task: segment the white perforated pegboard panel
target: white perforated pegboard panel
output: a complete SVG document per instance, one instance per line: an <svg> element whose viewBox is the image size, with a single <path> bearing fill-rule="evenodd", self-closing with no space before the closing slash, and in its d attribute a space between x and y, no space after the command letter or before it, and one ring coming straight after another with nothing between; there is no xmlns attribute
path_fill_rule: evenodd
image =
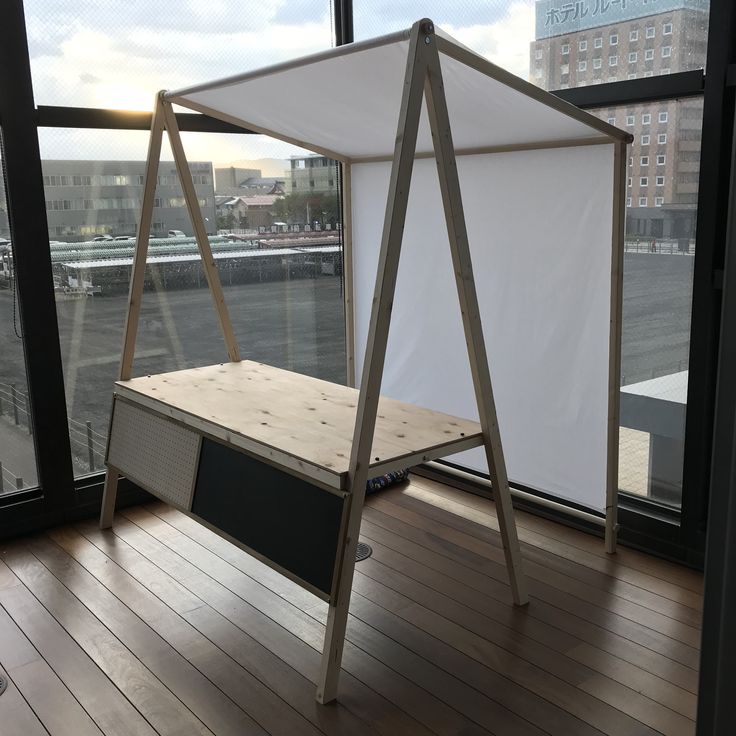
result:
<svg viewBox="0 0 736 736"><path fill-rule="evenodd" d="M185 510L191 509L192 498L199 451L200 435L137 406L116 399L109 443L108 462L121 472L137 482L162 500Z"/></svg>

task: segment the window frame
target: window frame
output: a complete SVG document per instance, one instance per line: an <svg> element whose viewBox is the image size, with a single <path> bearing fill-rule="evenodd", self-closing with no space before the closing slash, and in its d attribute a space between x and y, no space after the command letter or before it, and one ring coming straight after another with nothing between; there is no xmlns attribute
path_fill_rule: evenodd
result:
<svg viewBox="0 0 736 736"><path fill-rule="evenodd" d="M711 85L706 96L703 129L703 148L698 207L698 254L696 258L690 354L690 369L682 514L663 520L646 505L627 500L620 508L621 539L653 549L657 545L661 553L697 564L702 560L702 549L691 542L704 536L699 532L708 495L701 490L707 482L707 470L710 459L710 418L715 394L715 379L706 368L717 354L719 341L713 295L713 269L722 264L723 247L718 236L725 210L718 207L719 197L709 196L720 190L724 166L725 135L732 125L725 117L726 84L719 81ZM689 96L704 96L702 69L662 77L620 81L608 74L609 83L555 93L581 107L602 107L601 100L616 105ZM146 123L137 128L118 111L93 111L62 107L39 107L28 121L30 126L23 136L29 139L44 122L50 127L101 127L113 129L147 129ZM726 80L727 62L735 57L736 42L724 24L710 23L707 40L708 68L714 80ZM9 55L10 45L0 49L0 54L7 58L28 60L21 0L9 0L1 12L9 30L0 31L0 36L11 33L23 39L24 53ZM336 44L349 43L353 40L352 3L348 0L334 0ZM101 484L99 479L90 483L76 483L75 499L86 498L86 516L99 503ZM46 364L35 380L28 381L38 407L50 368ZM731 12L730 0L711 0L711 18ZM19 86L32 93L29 74L21 73L15 68ZM48 467L49 458L58 454L50 447L37 458ZM32 310L24 303L26 322L38 326ZM16 513L15 520L27 520L29 505L19 504L25 509ZM59 488L66 482L61 475L47 475ZM37 444L49 430L46 422L34 438ZM43 212L43 200L36 197L35 212ZM13 521L13 533L20 533L25 526ZM42 275L37 275L35 285L45 289ZM82 513L83 502L73 513ZM25 528L39 528L37 521ZM202 116L198 116L200 125L207 124ZM53 338L58 340L58 334L49 328ZM216 132L234 132L216 127ZM28 300L19 289L19 298Z"/></svg>

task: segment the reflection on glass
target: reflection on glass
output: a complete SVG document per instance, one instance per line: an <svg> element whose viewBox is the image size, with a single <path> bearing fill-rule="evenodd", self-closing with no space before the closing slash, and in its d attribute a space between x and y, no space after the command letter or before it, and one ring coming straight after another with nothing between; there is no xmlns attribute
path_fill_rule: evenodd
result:
<svg viewBox="0 0 736 736"><path fill-rule="evenodd" d="M0 495L5 495L38 485L38 478L33 440L21 327L19 321L13 249L23 246L14 242L9 223L4 178L0 175Z"/></svg>
<svg viewBox="0 0 736 736"><path fill-rule="evenodd" d="M183 141L236 335L243 357L341 383L346 378L342 272L342 237L339 214L338 171L334 161L282 146L282 158L249 159L250 147L266 146L253 136L183 135ZM41 150L65 381L75 472L79 475L102 469L113 382L117 375L145 168L147 133L105 133L110 145L85 151L85 160L47 158L46 150L61 151L68 131L41 131ZM228 359L170 151L165 145L159 171L133 375L157 373L216 363ZM125 151L125 159L104 159L106 151ZM210 150L214 159L203 160L203 151Z"/></svg>
<svg viewBox="0 0 736 736"><path fill-rule="evenodd" d="M621 381L621 430L619 477L621 490L677 507L681 501L694 253L703 103L701 98L629 105L592 111L598 116L632 133L634 140L628 151L627 171Z"/></svg>

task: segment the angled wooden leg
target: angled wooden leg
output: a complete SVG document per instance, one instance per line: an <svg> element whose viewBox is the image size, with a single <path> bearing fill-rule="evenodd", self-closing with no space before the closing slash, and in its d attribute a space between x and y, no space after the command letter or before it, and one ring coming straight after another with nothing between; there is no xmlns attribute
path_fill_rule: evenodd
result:
<svg viewBox="0 0 736 736"><path fill-rule="evenodd" d="M171 103L163 100L162 109L169 140L174 158L177 171L202 261L203 267L219 320L229 359L232 363L240 361L239 349L223 294L217 268L212 252L191 174L186 158L174 112Z"/></svg>
<svg viewBox="0 0 736 736"><path fill-rule="evenodd" d="M316 698L319 703L326 704L336 699L340 672L355 564L355 558L360 530L367 478L366 472L357 475L353 485L356 490L348 501L349 505L348 518L342 549L342 560L338 574L338 582L333 599L330 603L321 664L318 682Z"/></svg>
<svg viewBox="0 0 736 736"><path fill-rule="evenodd" d="M443 84L439 56L433 43L428 54L428 68L425 86L425 92L447 228L474 388L489 469L514 604L523 605L529 602L503 453L487 356L478 304L451 130Z"/></svg>
<svg viewBox="0 0 736 736"><path fill-rule="evenodd" d="M126 320L123 333L123 342L119 375L120 380L127 380L131 379L135 350L135 346L144 284L146 263L153 209L164 124L161 93L158 93L154 106L141 205L141 212L131 273Z"/></svg>
<svg viewBox="0 0 736 736"><path fill-rule="evenodd" d="M99 524L100 529L106 529L111 527L113 522L117 492L119 475L119 471L115 467L108 465L106 473L104 486L101 512Z"/></svg>
<svg viewBox="0 0 736 736"><path fill-rule="evenodd" d="M359 532L372 446L394 294L422 103L424 79L426 75L425 47L423 30L424 22L420 21L413 25L409 49L381 244L374 297L359 395L349 468L350 488L350 508L338 585L330 607L316 700L327 703L336 698Z"/></svg>
<svg viewBox="0 0 736 736"><path fill-rule="evenodd" d="M621 372L621 344L623 281L625 204L627 152L626 143L617 143L614 155L614 195L612 241L611 298L611 322L609 340L608 454L607 459L608 465L606 502L605 549L608 554L616 553L618 524L618 474Z"/></svg>

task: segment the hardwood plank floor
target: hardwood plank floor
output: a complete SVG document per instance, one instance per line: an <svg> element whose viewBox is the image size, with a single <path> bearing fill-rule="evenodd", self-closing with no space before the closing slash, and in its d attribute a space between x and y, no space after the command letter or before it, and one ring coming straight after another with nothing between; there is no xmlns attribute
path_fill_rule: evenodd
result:
<svg viewBox="0 0 736 736"><path fill-rule="evenodd" d="M360 537L373 547L373 555L356 567L338 703L323 708L313 700L328 607L323 602L184 515L158 502L118 513L113 529L102 532L90 521L3 544L0 559L0 672L10 683L0 700L0 733L27 736L219 735L350 736L544 736L692 736L695 726L702 583L699 574L627 549L607 557L600 540L527 514L516 515L532 600L527 609L512 607L493 503L417 476L407 485L368 497Z"/></svg>

